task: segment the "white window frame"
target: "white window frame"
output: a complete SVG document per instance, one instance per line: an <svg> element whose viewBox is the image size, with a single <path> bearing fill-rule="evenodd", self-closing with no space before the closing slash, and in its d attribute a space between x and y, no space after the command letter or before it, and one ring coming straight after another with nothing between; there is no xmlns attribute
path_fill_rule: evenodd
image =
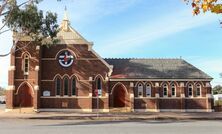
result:
<svg viewBox="0 0 222 134"><path fill-rule="evenodd" d="M168 88L167 84L164 84L163 87L163 97L168 97ZM165 92L165 88L166 90L166 95Z"/></svg>
<svg viewBox="0 0 222 134"><path fill-rule="evenodd" d="M152 95L152 89L151 84L146 84L146 95L147 97L151 97ZM149 94L148 95L148 93L149 93Z"/></svg>
<svg viewBox="0 0 222 134"><path fill-rule="evenodd" d="M29 75L29 68L30 64L29 66L30 59L30 56L28 54L24 54L23 65L23 69L24 75ZM26 69L26 64L27 66L27 72ZM27 60L27 64L26 62Z"/></svg>
<svg viewBox="0 0 222 134"><path fill-rule="evenodd" d="M193 86L194 85L190 84L188 86L188 97L193 97ZM189 94L191 93L192 95ZM191 92L190 91L191 88Z"/></svg>
<svg viewBox="0 0 222 134"><path fill-rule="evenodd" d="M96 79L96 88L98 96L99 97L101 97L103 95L102 90L102 77L101 79L100 77ZM98 82L100 84L100 88L99 87ZM100 80L100 83L98 81Z"/></svg>
<svg viewBox="0 0 222 134"><path fill-rule="evenodd" d="M202 89L200 84L197 84L196 87L196 95L197 97L201 97L202 93L201 95L201 91ZM199 89L199 96L197 93L198 87Z"/></svg>
<svg viewBox="0 0 222 134"><path fill-rule="evenodd" d="M139 83L137 87L138 91L137 95L139 96L137 97L143 97L143 88L144 88L142 83ZM141 91L141 95L140 93Z"/></svg>
<svg viewBox="0 0 222 134"><path fill-rule="evenodd" d="M172 97L176 97L176 88L175 84L171 84L171 95ZM174 90L174 96L173 93L173 88Z"/></svg>

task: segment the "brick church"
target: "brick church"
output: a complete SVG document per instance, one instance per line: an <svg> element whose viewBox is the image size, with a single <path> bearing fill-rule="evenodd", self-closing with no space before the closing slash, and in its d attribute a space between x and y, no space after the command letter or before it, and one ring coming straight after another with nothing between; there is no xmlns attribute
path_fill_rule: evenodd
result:
<svg viewBox="0 0 222 134"><path fill-rule="evenodd" d="M26 47L23 47L31 40L26 37L20 39L16 45L16 48L22 48L11 55L9 73L9 77L6 100L6 107L8 111L17 108L29 107L36 111L65 111L92 112L98 110L101 112L111 112L119 109L128 112L158 112L163 111L196 112L212 112L213 101L210 82L212 78L202 71L182 59L105 59L101 57L92 48L93 44L82 37L76 30L71 27L66 14L60 26L60 30L57 36L60 41L55 45L49 47L36 45L34 41Z"/></svg>

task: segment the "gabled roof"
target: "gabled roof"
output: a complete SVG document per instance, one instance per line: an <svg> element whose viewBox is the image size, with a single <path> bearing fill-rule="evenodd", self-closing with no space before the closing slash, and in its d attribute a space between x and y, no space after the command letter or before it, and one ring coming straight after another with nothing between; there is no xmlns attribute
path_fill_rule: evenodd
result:
<svg viewBox="0 0 222 134"><path fill-rule="evenodd" d="M212 79L211 77L202 71L190 64L184 60L180 59L105 59L105 60L108 64L113 65L113 71L111 77L111 78L115 78L120 79L120 78L137 79L135 78L144 79Z"/></svg>
<svg viewBox="0 0 222 134"><path fill-rule="evenodd" d="M58 44L90 44L87 40L78 33L75 29L70 26L70 22L67 16L68 16L66 10L65 13L64 18L59 28L59 32L57 34L58 39L60 40Z"/></svg>

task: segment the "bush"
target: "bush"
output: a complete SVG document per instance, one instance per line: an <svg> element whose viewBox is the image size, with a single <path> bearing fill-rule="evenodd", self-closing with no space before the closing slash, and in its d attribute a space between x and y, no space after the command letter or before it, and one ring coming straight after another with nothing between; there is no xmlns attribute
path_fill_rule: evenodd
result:
<svg viewBox="0 0 222 134"><path fill-rule="evenodd" d="M217 100L214 102L214 106L222 106L222 100Z"/></svg>
<svg viewBox="0 0 222 134"><path fill-rule="evenodd" d="M4 96L6 94L6 90L4 88L0 87L0 96Z"/></svg>

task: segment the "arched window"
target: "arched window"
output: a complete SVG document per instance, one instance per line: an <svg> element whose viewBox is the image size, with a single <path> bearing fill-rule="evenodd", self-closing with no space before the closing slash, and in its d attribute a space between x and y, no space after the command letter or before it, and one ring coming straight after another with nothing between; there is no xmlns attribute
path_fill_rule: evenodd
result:
<svg viewBox="0 0 222 134"><path fill-rule="evenodd" d="M171 87L171 96L176 97L176 88L175 84L172 84Z"/></svg>
<svg viewBox="0 0 222 134"><path fill-rule="evenodd" d="M29 73L29 57L31 57L27 54L24 54L23 65L23 67L24 75L28 75Z"/></svg>
<svg viewBox="0 0 222 134"><path fill-rule="evenodd" d="M58 77L57 76L55 83L55 87L56 95L59 96L61 95L61 79Z"/></svg>
<svg viewBox="0 0 222 134"><path fill-rule="evenodd" d="M146 96L151 96L151 86L152 85L148 84L146 86Z"/></svg>
<svg viewBox="0 0 222 134"><path fill-rule="evenodd" d="M196 89L196 95L197 97L201 96L201 85L199 84L197 84Z"/></svg>
<svg viewBox="0 0 222 134"><path fill-rule="evenodd" d="M188 87L188 96L191 97L193 96L193 88L192 84L189 84Z"/></svg>
<svg viewBox="0 0 222 134"><path fill-rule="evenodd" d="M167 84L164 84L163 87L163 95L164 97L168 96L168 89Z"/></svg>
<svg viewBox="0 0 222 134"><path fill-rule="evenodd" d="M74 76L72 79L72 87L71 85L72 91L72 95L74 95L75 97L76 93L76 78Z"/></svg>
<svg viewBox="0 0 222 134"><path fill-rule="evenodd" d="M140 83L138 85L138 96L143 96L143 85L144 84Z"/></svg>
<svg viewBox="0 0 222 134"><path fill-rule="evenodd" d="M97 78L96 84L96 88L98 92L98 94L97 92L98 96L102 96L102 83L101 78Z"/></svg>
<svg viewBox="0 0 222 134"><path fill-rule="evenodd" d="M69 80L66 76L64 79L64 96L67 96L68 94L69 84Z"/></svg>

